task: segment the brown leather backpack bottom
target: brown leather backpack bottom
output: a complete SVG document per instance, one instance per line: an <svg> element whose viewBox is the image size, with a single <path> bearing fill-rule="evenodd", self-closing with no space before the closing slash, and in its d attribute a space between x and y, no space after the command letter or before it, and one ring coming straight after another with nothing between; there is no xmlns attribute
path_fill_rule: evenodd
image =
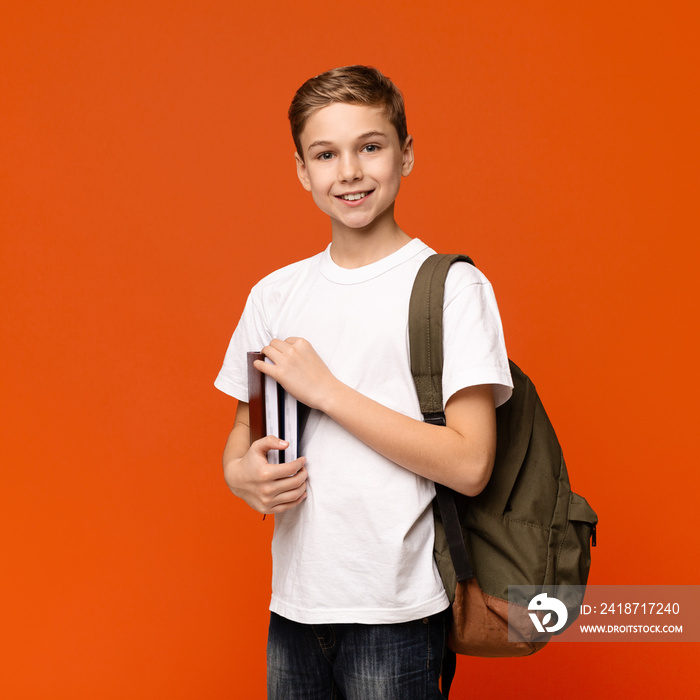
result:
<svg viewBox="0 0 700 700"><path fill-rule="evenodd" d="M453 620L449 638L449 646L455 653L485 657L510 657L531 655L545 646L552 635L537 633L525 607L508 603L507 601L484 593L474 578L464 583L458 581L452 608ZM509 620L510 622L510 634L514 641L509 641Z"/></svg>

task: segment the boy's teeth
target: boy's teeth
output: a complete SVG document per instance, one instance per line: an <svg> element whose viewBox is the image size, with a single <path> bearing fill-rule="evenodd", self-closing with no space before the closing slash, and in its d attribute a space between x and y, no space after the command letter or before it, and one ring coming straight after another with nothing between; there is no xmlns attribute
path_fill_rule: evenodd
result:
<svg viewBox="0 0 700 700"><path fill-rule="evenodd" d="M349 194L345 195L341 195L342 199L350 201L354 201L360 199L364 197L369 193L365 192L362 192L364 193Z"/></svg>

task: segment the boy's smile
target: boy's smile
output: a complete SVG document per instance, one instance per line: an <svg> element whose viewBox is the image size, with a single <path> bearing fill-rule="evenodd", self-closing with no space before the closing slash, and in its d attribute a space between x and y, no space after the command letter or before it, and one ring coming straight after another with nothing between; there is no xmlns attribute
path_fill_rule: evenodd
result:
<svg viewBox="0 0 700 700"><path fill-rule="evenodd" d="M331 217L334 234L349 230L378 230L383 227L396 228L393 216L394 202L399 190L401 177L409 174L413 165L413 152L411 136L401 147L395 128L384 114L380 107L340 103L334 103L315 112L309 117L300 138L303 154L296 154L298 176L304 188L311 192L317 206Z"/></svg>

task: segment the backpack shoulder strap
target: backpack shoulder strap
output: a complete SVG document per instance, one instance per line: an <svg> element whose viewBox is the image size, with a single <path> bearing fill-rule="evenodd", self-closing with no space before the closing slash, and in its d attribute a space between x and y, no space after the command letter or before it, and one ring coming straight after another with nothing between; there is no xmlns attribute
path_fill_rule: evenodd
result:
<svg viewBox="0 0 700 700"><path fill-rule="evenodd" d="M426 421L430 422L432 415L436 418L443 413L442 379L443 361L442 335L443 319L443 306L445 282L450 266L459 261L475 264L468 256L435 254L425 260L417 274L410 299L409 312L409 336L412 373L415 381L421 409Z"/></svg>
<svg viewBox="0 0 700 700"><path fill-rule="evenodd" d="M411 296L409 310L409 333L411 368L425 422L441 425L446 425L443 407L442 378L443 362L442 330L444 291L446 277L452 263L461 261L474 264L468 256L435 254L426 259L417 273ZM475 576L465 545L453 491L446 486L435 483L437 501L457 580L466 581Z"/></svg>

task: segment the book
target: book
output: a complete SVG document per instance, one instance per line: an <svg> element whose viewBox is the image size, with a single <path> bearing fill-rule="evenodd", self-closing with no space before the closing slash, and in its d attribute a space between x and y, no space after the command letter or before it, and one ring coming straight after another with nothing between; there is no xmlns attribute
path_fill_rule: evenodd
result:
<svg viewBox="0 0 700 700"><path fill-rule="evenodd" d="M282 451L276 450L268 451L268 462L277 464L291 462L299 456L300 444L309 409L286 391L271 377L257 370L253 364L255 360L269 361L261 352L247 352L247 359L251 443L267 435L274 435L288 442L288 448Z"/></svg>

